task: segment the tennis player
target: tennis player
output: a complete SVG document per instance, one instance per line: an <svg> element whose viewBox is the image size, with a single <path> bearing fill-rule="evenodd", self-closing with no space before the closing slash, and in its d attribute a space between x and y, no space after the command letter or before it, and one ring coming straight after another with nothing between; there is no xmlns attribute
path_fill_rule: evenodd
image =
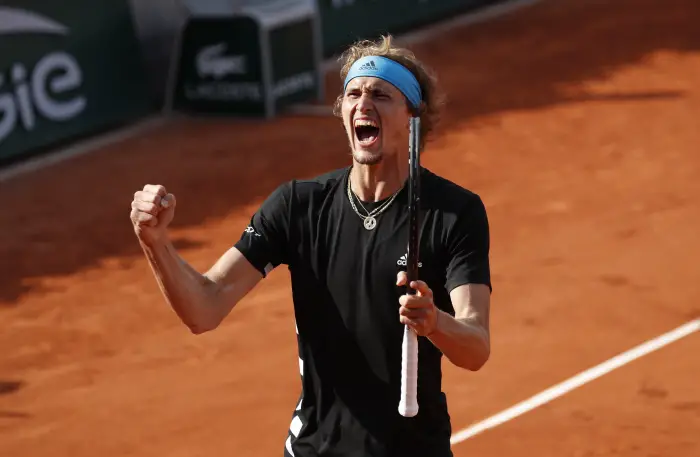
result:
<svg viewBox="0 0 700 457"><path fill-rule="evenodd" d="M421 279L409 285L418 293L406 294L407 198L409 116L420 115L423 141L431 131L438 108L435 79L410 51L394 45L390 35L374 42L362 41L351 46L342 56L341 80L344 88L334 107L348 136L352 164L309 180L293 180L280 185L254 214L240 238L204 275L194 270L176 252L166 233L175 211L176 199L161 185L148 185L134 195L131 217L138 238L166 300L195 334L214 330L244 296L276 267L287 264L291 275L302 386L300 397L294 408L284 451L284 456L391 457L451 457L450 438L452 432L445 394L441 390L441 356L465 370L479 371L490 355L489 316L491 285L489 258L489 229L485 208L479 196L425 169L421 169L422 224L419 272ZM419 411L415 417L402 417L398 411L401 376L401 346L405 323L419 335L418 399Z"/></svg>

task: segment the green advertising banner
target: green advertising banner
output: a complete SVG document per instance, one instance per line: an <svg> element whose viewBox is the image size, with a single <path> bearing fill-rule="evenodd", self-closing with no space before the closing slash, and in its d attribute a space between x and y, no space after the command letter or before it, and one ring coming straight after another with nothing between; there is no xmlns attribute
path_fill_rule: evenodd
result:
<svg viewBox="0 0 700 457"><path fill-rule="evenodd" d="M322 32L324 43L324 57L330 57L342 51L344 47L359 39L376 39L380 34L393 33L400 33L425 24L446 18L455 13L488 5L498 3L503 0L318 0L322 24Z"/></svg>
<svg viewBox="0 0 700 457"><path fill-rule="evenodd" d="M69 0L57 1L35 0L4 0L0 8L0 163L16 159L37 149L81 135L85 135L145 114L153 109L142 64L140 50L127 0Z"/></svg>

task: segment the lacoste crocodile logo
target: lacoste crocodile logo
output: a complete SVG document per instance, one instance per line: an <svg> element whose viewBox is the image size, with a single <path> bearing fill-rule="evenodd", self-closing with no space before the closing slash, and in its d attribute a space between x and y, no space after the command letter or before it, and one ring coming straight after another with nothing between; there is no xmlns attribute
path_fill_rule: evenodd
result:
<svg viewBox="0 0 700 457"><path fill-rule="evenodd" d="M196 60L197 71L200 77L210 76L219 79L227 75L245 74L247 70L246 67L246 60L245 56L241 55L226 56L227 46L226 42L204 47L197 53Z"/></svg>

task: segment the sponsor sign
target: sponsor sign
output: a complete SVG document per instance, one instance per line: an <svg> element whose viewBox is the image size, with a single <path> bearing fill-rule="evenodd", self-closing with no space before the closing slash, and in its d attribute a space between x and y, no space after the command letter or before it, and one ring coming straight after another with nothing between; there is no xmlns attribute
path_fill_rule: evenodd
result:
<svg viewBox="0 0 700 457"><path fill-rule="evenodd" d="M145 114L152 108L147 91L147 84L140 59L140 50L134 32L128 4L122 0L101 0L99 9L89 0L67 0L63 3L37 0L7 0L0 7L0 162L11 161L49 145L91 133Z"/></svg>
<svg viewBox="0 0 700 457"><path fill-rule="evenodd" d="M205 113L271 117L286 106L318 98L321 92L320 63L321 50L320 29L314 0L260 0L245 2L239 13L193 15L184 28L175 67L171 75L170 109Z"/></svg>

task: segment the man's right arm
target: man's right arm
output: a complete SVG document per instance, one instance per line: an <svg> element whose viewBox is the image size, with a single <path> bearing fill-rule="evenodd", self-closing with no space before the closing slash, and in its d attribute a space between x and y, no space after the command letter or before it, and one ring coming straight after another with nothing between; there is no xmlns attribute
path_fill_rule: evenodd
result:
<svg viewBox="0 0 700 457"><path fill-rule="evenodd" d="M215 329L245 295L253 289L263 276L234 246L219 258L215 264L205 273L201 274L179 256L170 239L155 243L140 243L159 286L166 300L182 321L196 335Z"/></svg>
<svg viewBox="0 0 700 457"><path fill-rule="evenodd" d="M172 308L193 333L199 334L215 329L231 311L236 304L274 267L285 261L283 252L286 245L286 198L282 186L270 196L252 218L250 224L237 243L221 256L207 272L201 274L179 256L169 237L167 229L174 216L176 204L175 196L167 192L163 185L146 185L142 190L135 193L132 203L131 219L138 239L163 295Z"/></svg>

